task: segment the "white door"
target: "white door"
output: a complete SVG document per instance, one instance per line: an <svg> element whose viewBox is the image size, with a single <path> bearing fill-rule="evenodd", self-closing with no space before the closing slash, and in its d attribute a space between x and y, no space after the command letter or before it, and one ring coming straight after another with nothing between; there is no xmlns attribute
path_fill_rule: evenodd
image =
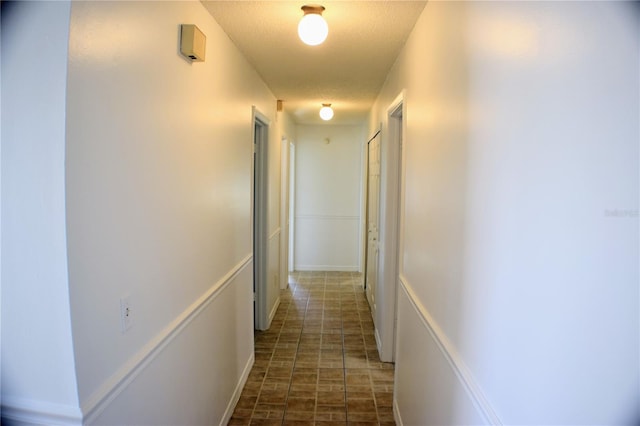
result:
<svg viewBox="0 0 640 426"><path fill-rule="evenodd" d="M368 143L368 171L367 186L368 190L367 201L367 232L366 275L365 279L366 295L371 308L373 318L375 318L376 306L376 291L378 283L379 243L379 212L380 208L379 204L380 194L380 138L379 133Z"/></svg>

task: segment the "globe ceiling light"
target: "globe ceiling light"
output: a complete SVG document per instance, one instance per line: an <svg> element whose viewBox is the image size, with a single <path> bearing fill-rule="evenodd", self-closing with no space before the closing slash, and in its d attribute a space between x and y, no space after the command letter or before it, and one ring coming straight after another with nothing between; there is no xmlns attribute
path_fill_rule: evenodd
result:
<svg viewBox="0 0 640 426"><path fill-rule="evenodd" d="M323 106L320 110L319 114L322 119L326 121L331 120L333 117L334 113L332 107L331 109L331 104L323 104Z"/></svg>
<svg viewBox="0 0 640 426"><path fill-rule="evenodd" d="M322 17L322 13L325 9L325 7L318 5L306 5L301 8L305 14L298 24L298 34L301 40L308 45L315 46L324 42L328 34L328 26L326 20Z"/></svg>

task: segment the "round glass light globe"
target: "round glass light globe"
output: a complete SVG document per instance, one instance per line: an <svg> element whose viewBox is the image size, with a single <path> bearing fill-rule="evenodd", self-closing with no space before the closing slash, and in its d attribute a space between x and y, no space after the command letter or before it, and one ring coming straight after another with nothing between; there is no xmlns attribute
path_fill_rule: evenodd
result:
<svg viewBox="0 0 640 426"><path fill-rule="evenodd" d="M327 37L328 33L328 25L321 15L314 13L307 13L300 21L298 27L298 33L300 38L305 44L313 46L323 43Z"/></svg>
<svg viewBox="0 0 640 426"><path fill-rule="evenodd" d="M322 119L326 121L331 120L334 114L333 110L331 107L325 106L320 109L320 110L319 114Z"/></svg>

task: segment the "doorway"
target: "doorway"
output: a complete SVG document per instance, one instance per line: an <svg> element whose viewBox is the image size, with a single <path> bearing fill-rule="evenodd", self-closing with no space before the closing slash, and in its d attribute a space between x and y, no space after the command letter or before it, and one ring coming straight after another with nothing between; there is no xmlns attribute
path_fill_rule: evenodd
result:
<svg viewBox="0 0 640 426"><path fill-rule="evenodd" d="M295 199L296 201L295 193L296 187L295 189L296 166L295 159L296 152L294 143L290 141L289 150L289 179L288 183L289 187L289 198L288 207L289 211L288 222L288 272L294 272L295 259L294 257L295 251Z"/></svg>
<svg viewBox="0 0 640 426"><path fill-rule="evenodd" d="M379 221L380 205L380 131L377 131L375 135L367 142L367 190L366 221L367 237L365 257L365 293L368 300L373 318L376 318L376 293L378 285L379 249L379 229L380 225Z"/></svg>
<svg viewBox="0 0 640 426"><path fill-rule="evenodd" d="M385 206L386 210L385 231L385 249L387 254L382 278L385 283L384 295L386 307L381 317L382 338L380 344L380 358L385 361L395 361L395 349L397 314L397 291L401 272L402 246L402 223L404 199L403 195L404 165L403 142L404 136L404 93L401 93L394 101L387 110L388 133L388 173Z"/></svg>
<svg viewBox="0 0 640 426"><path fill-rule="evenodd" d="M403 164L404 111L404 94L400 94L387 110L386 126L376 133L367 144L368 164L366 193L368 198L365 204L367 237L365 243L365 291L371 309L374 325L375 338L381 361L392 362L395 358L395 345L397 302L397 293L400 271L403 200L402 194Z"/></svg>
<svg viewBox="0 0 640 426"><path fill-rule="evenodd" d="M266 330L269 326L268 314L267 275L267 267L268 263L267 254L267 221L268 201L267 197L268 191L268 146L269 120L253 106L252 110L253 124L253 233L253 280L254 302L254 327L258 330Z"/></svg>

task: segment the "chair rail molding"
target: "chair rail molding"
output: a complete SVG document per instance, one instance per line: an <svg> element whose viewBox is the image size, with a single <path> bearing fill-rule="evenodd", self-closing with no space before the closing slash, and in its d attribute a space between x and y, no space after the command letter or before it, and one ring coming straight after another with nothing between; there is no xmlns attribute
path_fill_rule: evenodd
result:
<svg viewBox="0 0 640 426"><path fill-rule="evenodd" d="M422 324L434 341L436 345L448 363L478 412L488 424L501 426L503 424L493 408L490 404L470 370L466 365L458 351L425 307L420 301L412 287L401 273L399 279L401 289L406 295Z"/></svg>

